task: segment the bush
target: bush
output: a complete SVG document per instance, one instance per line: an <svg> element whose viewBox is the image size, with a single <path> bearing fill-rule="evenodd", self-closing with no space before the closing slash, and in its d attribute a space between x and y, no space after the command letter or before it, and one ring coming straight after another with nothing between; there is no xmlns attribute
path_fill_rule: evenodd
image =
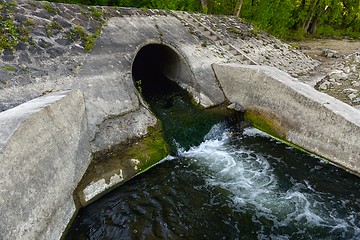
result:
<svg viewBox="0 0 360 240"><path fill-rule="evenodd" d="M335 30L332 26L326 25L324 26L319 26L317 30L316 35L319 37L323 37L328 38L333 37L337 37L341 36L341 31Z"/></svg>

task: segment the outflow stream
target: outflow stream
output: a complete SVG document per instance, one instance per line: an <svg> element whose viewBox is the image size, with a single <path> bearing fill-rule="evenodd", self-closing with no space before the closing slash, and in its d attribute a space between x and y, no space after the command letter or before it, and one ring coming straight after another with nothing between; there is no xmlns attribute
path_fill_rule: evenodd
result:
<svg viewBox="0 0 360 240"><path fill-rule="evenodd" d="M215 115L211 117L202 111L195 113L185 94L179 90L160 101L156 97L152 100L147 99L153 110L163 121L164 129L171 129L166 138L173 143L173 153L159 164L143 174L139 175L84 209L81 209L66 239L256 239L360 239L360 178L319 159L290 147L253 128L239 129L229 122ZM181 122L192 126L181 126L182 131L172 125ZM181 118L189 119L189 115L198 116L191 118L197 121L182 121Z"/></svg>

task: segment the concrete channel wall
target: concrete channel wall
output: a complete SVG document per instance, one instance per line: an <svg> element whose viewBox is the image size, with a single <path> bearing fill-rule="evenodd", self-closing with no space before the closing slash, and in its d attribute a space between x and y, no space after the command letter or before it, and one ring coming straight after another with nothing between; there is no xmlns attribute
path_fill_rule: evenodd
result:
<svg viewBox="0 0 360 240"><path fill-rule="evenodd" d="M73 193L88 167L93 154L109 149L113 146L148 135L148 126L156 126L157 120L143 101L134 84L134 61L140 56L140 71L142 65L148 65L161 55L163 67L162 73L190 92L196 102L205 107L212 107L223 103L226 98L245 107L247 113L259 116L274 124L276 133L284 139L329 159L359 174L360 138L360 112L347 105L298 82L285 73L269 67L223 64L236 61L232 53L194 32L191 26L171 14L162 13L146 15L143 10L121 9L135 14L121 14L107 20L90 54L81 53L77 42L64 47L57 43L64 40L39 35L34 39L43 44L29 47L29 53L17 52L19 56L30 56L34 63L30 65L10 59L12 55L2 57L7 60L0 69L6 77L22 71L9 71L10 66L26 66L32 70L36 65L38 77L29 84L27 75L16 78L0 90L0 110L9 109L0 113L0 239L59 239L76 210L73 198ZM87 187L90 199L112 184L111 178L123 181L122 169L114 169L114 175L107 178L103 177L90 186L105 183L97 189ZM70 5L58 5L72 13L77 12L80 20L84 15ZM50 47L46 52L58 52L59 56L48 56L40 47ZM44 54L29 54L34 47ZM145 51L150 46L155 47L157 55L151 51ZM27 1L18 1L26 9ZM55 64L44 68L44 63ZM44 23L50 21L44 17ZM73 15L66 14L73 20Z"/></svg>
<svg viewBox="0 0 360 240"><path fill-rule="evenodd" d="M0 210L2 214L0 221L0 239L59 239L76 211L76 207L73 200L73 193L89 165L91 157L90 132L88 128L86 106L82 92L78 90L62 91L34 99L16 107L0 113L0 167ZM360 111L324 94L318 92L309 86L301 83L284 72L270 67L233 64L214 64L213 69L228 100L244 106L246 115L267 123L272 127L276 136L326 158L356 173L360 174Z"/></svg>
<svg viewBox="0 0 360 240"><path fill-rule="evenodd" d="M207 107L221 104L224 100L224 96L217 83L210 64L228 62L230 53L222 53L218 47L201 47L202 42L183 25L180 20L171 15L161 15L143 16L137 14L133 16L125 16L110 18L105 25L91 52L84 57L84 61L78 63L78 69L74 75L65 77L57 75L50 71L51 79L43 79L24 86L0 89L1 106L16 106L19 102L24 104L0 113L0 162L2 166L0 172L2 178L0 182L0 239L59 239L76 209L72 199L72 194L89 165L91 154L108 150L113 146L144 137L148 134L148 127L156 125L157 119L148 109L134 85L133 78L132 65L138 53L149 45L155 45L163 49L164 65L163 73L184 88L188 90L199 104ZM156 56L148 55L143 58L146 65L153 61ZM108 178L112 179L125 169L114 169L116 173ZM98 182L106 182L108 177L104 177ZM68 88L75 92L62 92ZM69 50L70 57L75 51ZM63 58L58 57L59 65ZM79 58L73 57L76 64ZM40 94L45 96L33 99ZM57 94L49 94L49 92L60 92Z"/></svg>
<svg viewBox="0 0 360 240"><path fill-rule="evenodd" d="M230 101L242 105L245 109L245 116L261 126L265 126L276 136L297 146L328 159L334 163L360 175L360 111L334 98L319 92L309 86L298 81L287 74L275 68L264 66L257 66L230 64L214 64L213 68L226 96Z"/></svg>
<svg viewBox="0 0 360 240"><path fill-rule="evenodd" d="M90 147L88 135L84 98L80 91L62 91L32 100L9 110L0 113L0 202L0 239L59 239L76 210L73 198L73 192L88 166L90 158Z"/></svg>

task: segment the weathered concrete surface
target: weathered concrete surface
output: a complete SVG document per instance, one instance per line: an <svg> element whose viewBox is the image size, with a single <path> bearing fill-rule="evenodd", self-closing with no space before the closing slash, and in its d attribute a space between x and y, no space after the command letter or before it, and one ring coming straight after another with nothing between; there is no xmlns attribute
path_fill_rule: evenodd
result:
<svg viewBox="0 0 360 240"><path fill-rule="evenodd" d="M155 127L151 127L148 134L144 138L133 140L129 143L112 146L109 150L103 151L95 154L92 161L74 193L79 201L78 202L81 206L85 206L89 204L129 179L151 167L166 157L170 154L170 150L166 142L159 122Z"/></svg>
<svg viewBox="0 0 360 240"><path fill-rule="evenodd" d="M156 123L155 119L140 100L132 79L132 64L138 51L143 47L151 43L166 45L176 53L179 62L170 66L165 66L165 74L191 92L196 101L205 106L211 106L219 104L224 100L223 92L218 88L214 74L211 68L211 63L221 63L229 61L231 54L224 52L215 45L202 46L202 39L198 36L190 33L183 23L169 12L156 10L143 11L139 9L100 7L94 7L102 16L97 18L89 7L66 4L46 3L55 9L54 13L50 13L46 10L43 2L30 3L24 0L18 0L17 6L9 5L15 16L14 21L20 25L26 21L36 23L28 27L30 43L22 43L13 50L11 61L6 55L9 51L0 52L0 111L5 110L52 91L61 91L65 89L79 89L84 93L89 123L90 136L92 140L92 151L97 152L108 148L115 143L124 142L132 138L146 135L148 126L152 126ZM85 42L76 29L81 28L89 37L101 28L102 32L89 55L84 51ZM127 129L121 129L115 128L113 132L109 128L111 122L119 123ZM140 124L127 126L132 114ZM49 25L62 25L49 34ZM156 61L156 54L152 60Z"/></svg>
<svg viewBox="0 0 360 240"><path fill-rule="evenodd" d="M0 172L0 210L1 214L0 223L0 239L59 239L62 233L76 210L72 197L73 192L89 164L90 156L90 148L87 127L84 98L80 91L64 91L35 99L11 109L0 113L0 161L1 165Z"/></svg>
<svg viewBox="0 0 360 240"><path fill-rule="evenodd" d="M159 44L169 46L177 55L180 60L178 64L164 70L172 80L190 91L198 102L205 106L217 105L224 101L224 96L217 84L215 76L211 68L211 63L221 63L226 60L215 54L210 48L201 47L201 43L183 27L178 19L172 16L128 16L120 18L111 18L103 29L102 34L87 59L76 78L67 87L73 89L81 89L84 93L88 116L90 136L92 140L92 151L94 152L109 148L112 144L126 141L131 138L147 134L147 127L155 125L156 120L148 111L145 105L139 99L132 77L132 64L138 52L143 47L149 44ZM139 125L129 124L130 120L128 114L133 114ZM123 128L115 127L109 122L115 122ZM190 78L180 78L184 75L191 75ZM152 59L156 62L156 55ZM112 126L110 131L108 126Z"/></svg>
<svg viewBox="0 0 360 240"><path fill-rule="evenodd" d="M14 8L15 23L21 25L27 20L33 20L36 26L30 26L29 42L16 46L13 52L9 51L0 54L0 112L52 91L79 90L84 94L85 105L78 91L71 93L67 97L57 94L26 103L34 107L30 112L17 115L18 108L12 109L0 118L1 129L0 146L0 161L4 167L0 172L3 178L0 182L0 209L4 217L0 221L0 238L57 239L60 235L74 210L71 193L89 164L89 144L92 153L107 150L112 146L145 136L148 132L148 127L155 125L157 121L141 98L134 85L132 73L133 62L139 52L149 44L158 44L171 49L171 58L176 60L172 64L164 65L164 74L188 90L199 104L208 107L222 103L225 99L210 64L236 62L231 53L223 50L217 43L203 36L167 11L100 7L93 8L103 14L100 18L95 16L90 8L83 6L49 3L56 11L52 14L45 10L45 2L30 2L26 0L19 0ZM283 65L283 69L296 74L301 73L316 65L314 61L296 53L278 41L253 39L251 44L251 34L242 41L231 42L257 56L260 48L259 62L266 64ZM85 201L89 201L99 193L136 174L139 166L137 158L125 158L132 161L126 166L110 165L111 171L95 179L93 184L84 186ZM102 32L91 52L85 53L85 40L74 33L78 25L88 34L94 34L101 26ZM56 23L63 27L48 35L46 25ZM50 106L36 110L34 103L41 105L45 102L49 102ZM11 113L17 116L18 121L8 120ZM40 188L49 194L45 196L39 193ZM86 129L86 119L88 119L88 129ZM250 27L245 35L251 32ZM153 55L155 62L158 56ZM271 49L270 45L279 50Z"/></svg>
<svg viewBox="0 0 360 240"><path fill-rule="evenodd" d="M237 61L229 51L224 51L220 44L202 35L173 13L160 10L144 10L129 8L93 7L65 4L18 0L16 6L8 0L9 6L14 15L14 22L20 26L28 22L35 22L34 26L28 26L29 34L29 42L21 43L11 51L0 53L0 112L52 91L60 91L66 89L79 89L84 93L88 116L92 150L94 152L106 149L114 143L124 142L132 138L142 136L147 133L146 128L156 122L147 109L140 101L132 80L132 63L140 49L150 43L163 44L172 49L177 55L178 64L167 65L164 73L189 91L197 102L206 107L217 105L223 102L224 95L217 85L215 76L211 68L211 63L224 63ZM85 40L78 31L79 27L90 37L99 30L103 31L89 54L85 52ZM302 70L314 65L312 61L296 51L284 51L286 56L292 56L288 62L296 62L295 66L299 66L299 57L304 59ZM111 131L110 123L119 123L124 126L129 122L130 115L136 115L136 119L141 119L140 124L130 126L125 129ZM239 29L249 38L243 39L248 43L255 36L248 25ZM212 23L219 22L217 31L229 32L221 27L225 21L220 17L212 16ZM228 24L235 24L234 27L245 26L229 18ZM53 8L54 12L46 11L45 3ZM262 53L271 55L274 51L267 49ZM239 43L233 42L239 47L245 46L243 40ZM265 42L261 45L271 46L269 42ZM250 46L248 50L259 46ZM280 57L271 59L278 61ZM94 10L100 13L96 16ZM275 43L277 49L280 43ZM288 47L282 45L282 50ZM61 27L48 28L60 25Z"/></svg>
<svg viewBox="0 0 360 240"><path fill-rule="evenodd" d="M176 17L169 15L137 15L142 10L136 10L136 16L127 16L112 18L108 20L90 54L85 54L77 48L80 52L75 54L69 46L62 47L65 53L71 52L78 56L79 64L73 74L65 76L49 69L66 58L59 56L51 60L51 66L46 65L49 56L42 51L35 59L31 58L32 64L49 71L51 78L36 77L34 81L9 84L0 89L1 111L32 99L37 96L67 89L79 90L83 93L85 105L81 105L75 113L69 111L77 101L67 104L70 109L60 117L45 121L52 124L53 129L48 129L46 124L34 123L31 128L37 135L31 137L33 146L26 151L20 144L26 144L29 139L19 135L18 130L11 132L4 131L5 137L3 141L4 150L16 145L24 151L14 157L9 153L2 153L0 162L7 162L14 158L19 159L0 171L4 177L1 184L3 198L0 202L4 215L1 233L9 235L3 238L39 238L56 239L67 223L70 215L75 210L70 195L89 164L88 158L80 158L77 166L74 162L76 147L80 148L79 142L66 148L70 152L63 152L69 137L75 134L80 138L82 133L88 133L88 139L81 139L82 144L90 144L91 153L109 149L113 145L127 142L133 139L145 136L148 132L148 127L156 124L157 120L142 101L134 85L132 74L132 64L139 51L148 44L158 44L172 49L180 63L164 67L164 73L180 85L190 91L197 102L205 106L212 106L222 103L225 98L217 84L215 76L211 68L211 63L221 63L229 61L229 57L214 45L202 46L202 41L188 30ZM84 119L88 118L88 129L76 129L76 124L66 119L71 116L75 118L80 116ZM57 46L53 41L59 40L61 33L51 37L43 36L34 39L48 42ZM24 116L17 127L29 126L33 115ZM44 161L51 158L57 160L45 170ZM49 192L49 196L40 195L35 185L40 186L44 192ZM53 188L49 186L64 186L70 182L74 185L65 189ZM16 206L20 207L19 215L11 215L10 211L17 210ZM56 140L65 139L65 145L56 145ZM24 174L23 185L19 182L19 173ZM44 114L50 106L33 114ZM27 164L22 166L23 158L36 159L32 161L26 160ZM6 62L6 66L16 65L21 62ZM54 205L65 216L61 217L54 209ZM78 154L86 154L88 150L78 149ZM49 145L44 143L43 137L51 140ZM72 26L63 27L64 35ZM79 43L75 41L69 45L78 47ZM55 163L69 167L61 169ZM51 149L47 151L40 151L40 147ZM70 5L63 5L62 8L71 9ZM134 165L132 175L137 173ZM11 196L18 198L12 202ZM30 8L26 2L21 4ZM118 177L122 169L117 170ZM69 171L73 168L73 176ZM20 63L27 68L26 63ZM40 117L44 121L48 118ZM1 124L8 124L1 120ZM59 221L53 223L51 219ZM12 190L19 189L18 193ZM21 54L20 50L15 54ZM51 17L56 21L55 16Z"/></svg>
<svg viewBox="0 0 360 240"><path fill-rule="evenodd" d="M287 74L275 68L262 66L250 66L231 64L224 64L220 65L214 64L213 68L220 82L226 97L232 102L238 103L244 107L246 111L256 115L263 120L269 119L269 123L278 136L309 151L317 154L330 160L335 163L359 174L360 170L360 112L354 108L334 98L322 93L316 91L308 85L299 82Z"/></svg>
<svg viewBox="0 0 360 240"><path fill-rule="evenodd" d="M204 106L218 105L225 100L222 92L217 85L215 76L211 68L211 63L221 63L229 61L229 57L214 45L201 46L202 42L198 37L190 33L176 17L169 15L137 15L142 10L137 10L136 16L127 16L110 18L102 29L102 32L90 54L77 53L81 60L72 75L64 76L46 68L52 75L51 79L43 78L20 86L7 84L0 92L1 105L3 109L25 102L39 95L54 91L60 91L66 89L79 89L84 93L88 117L90 134L92 141L92 151L97 152L108 148L115 143L125 142L129 139L145 135L149 126L153 126L156 122L155 118L151 115L146 106L140 101L132 79L132 64L139 50L148 44L156 44L165 45L172 49L178 55L179 63L171 66L166 66L165 73L180 85L190 91L197 102ZM109 131L110 122L118 123L126 128L120 129L115 127L113 131ZM128 125L131 114L141 121L136 125ZM77 42L62 48L64 52L74 53L69 46L77 46ZM50 62L55 63L68 60L60 56ZM58 40L61 33L47 40L51 42ZM70 27L62 28L65 36ZM61 5L61 7L71 9L71 5ZM34 62L31 63L41 67L43 63ZM40 36L43 40L48 38L45 36ZM7 62L6 66L14 66ZM46 61L48 56L43 55ZM155 62L157 56L153 56ZM26 67L26 63L21 62Z"/></svg>

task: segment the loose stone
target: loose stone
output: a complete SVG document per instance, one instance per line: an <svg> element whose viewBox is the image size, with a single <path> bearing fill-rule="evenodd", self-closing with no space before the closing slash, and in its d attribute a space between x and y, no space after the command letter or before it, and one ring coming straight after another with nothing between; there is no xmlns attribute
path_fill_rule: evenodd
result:
<svg viewBox="0 0 360 240"><path fill-rule="evenodd" d="M330 58L340 58L341 56L342 55L338 52L334 50L330 49L323 49L322 54L324 56Z"/></svg>
<svg viewBox="0 0 360 240"><path fill-rule="evenodd" d="M327 81L323 82L321 85L320 83L319 89L323 90L327 90L329 86L331 83Z"/></svg>
<svg viewBox="0 0 360 240"><path fill-rule="evenodd" d="M353 87L360 87L360 82L358 81L353 81L352 84Z"/></svg>
<svg viewBox="0 0 360 240"><path fill-rule="evenodd" d="M30 46L29 49L29 53L31 53L33 55L40 55L44 53L44 52L40 47L36 46Z"/></svg>
<svg viewBox="0 0 360 240"><path fill-rule="evenodd" d="M19 57L18 61L25 63L29 63L28 64L32 63L32 62L29 56L26 52L22 52L19 56Z"/></svg>
<svg viewBox="0 0 360 240"><path fill-rule="evenodd" d="M12 52L11 50L6 49L3 51L3 55L2 58L5 62L9 62L14 60L15 58L15 57Z"/></svg>
<svg viewBox="0 0 360 240"><path fill-rule="evenodd" d="M357 94L353 93L352 93L348 95L348 97L350 100L354 100L357 96Z"/></svg>
<svg viewBox="0 0 360 240"><path fill-rule="evenodd" d="M351 71L350 67L348 66L344 68L343 71L344 73L349 74Z"/></svg>
<svg viewBox="0 0 360 240"><path fill-rule="evenodd" d="M245 110L240 104L233 102L235 103L232 103L226 108L231 109L232 109L239 112L244 112Z"/></svg>
<svg viewBox="0 0 360 240"><path fill-rule="evenodd" d="M50 56L50 58L54 58L53 59L58 57L64 54L65 51L63 49L59 48L51 48L46 51Z"/></svg>

